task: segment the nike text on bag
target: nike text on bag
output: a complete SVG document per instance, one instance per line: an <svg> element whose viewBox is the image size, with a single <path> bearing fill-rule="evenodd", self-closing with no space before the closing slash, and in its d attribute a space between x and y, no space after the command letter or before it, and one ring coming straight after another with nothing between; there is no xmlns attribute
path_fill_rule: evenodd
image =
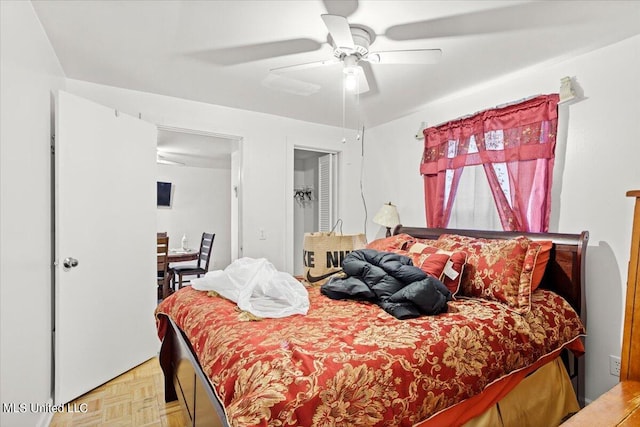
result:
<svg viewBox="0 0 640 427"><path fill-rule="evenodd" d="M357 234L347 235L330 232L316 232L314 233L305 233L304 237L303 252L304 274L305 280L312 284L321 284L325 282L333 275L341 271L343 261L347 254L354 250L366 247L366 238L364 234Z"/></svg>

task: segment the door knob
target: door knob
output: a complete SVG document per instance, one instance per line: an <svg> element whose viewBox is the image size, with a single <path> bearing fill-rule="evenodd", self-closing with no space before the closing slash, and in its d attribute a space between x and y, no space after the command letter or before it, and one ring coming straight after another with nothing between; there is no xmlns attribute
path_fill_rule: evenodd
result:
<svg viewBox="0 0 640 427"><path fill-rule="evenodd" d="M77 266L78 264L78 260L74 258L70 257L68 257L64 259L63 264L64 270L67 271Z"/></svg>

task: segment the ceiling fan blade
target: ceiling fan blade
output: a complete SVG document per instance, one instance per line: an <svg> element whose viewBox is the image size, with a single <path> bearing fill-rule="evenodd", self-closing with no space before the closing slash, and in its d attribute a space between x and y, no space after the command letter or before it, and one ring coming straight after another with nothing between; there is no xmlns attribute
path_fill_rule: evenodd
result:
<svg viewBox="0 0 640 427"><path fill-rule="evenodd" d="M313 51L320 49L322 44L312 39L300 38L298 39L282 40L262 43L208 50L191 53L190 56L206 62L225 66L234 65L255 61L288 55Z"/></svg>
<svg viewBox="0 0 640 427"><path fill-rule="evenodd" d="M349 24L345 16L326 14L321 15L321 16L333 40L336 47L346 50L353 51L355 47Z"/></svg>
<svg viewBox="0 0 640 427"><path fill-rule="evenodd" d="M580 13L567 14L563 7L563 2L525 2L512 5L454 15L397 25L388 28L384 34L387 38L397 41L447 37L472 36L482 34L490 34L567 25L571 22L580 22ZM524 16L528 18L524 20L520 18Z"/></svg>
<svg viewBox="0 0 640 427"><path fill-rule="evenodd" d="M365 60L371 63L390 64L408 64L412 65L417 64L433 64L439 62L443 52L439 49L417 49L415 50L400 50L388 51L370 52Z"/></svg>
<svg viewBox="0 0 640 427"><path fill-rule="evenodd" d="M360 94L368 92L370 89L365 71L364 71L363 67L358 65L356 75L357 73L357 84L356 88L355 93Z"/></svg>
<svg viewBox="0 0 640 427"><path fill-rule="evenodd" d="M367 93L367 96L378 94L379 90L376 78L370 63L365 61L360 61L359 65L362 69L366 79L369 89Z"/></svg>
<svg viewBox="0 0 640 427"><path fill-rule="evenodd" d="M332 15L338 15L342 16L347 17L354 13L358 8L358 0L322 0L328 13Z"/></svg>
<svg viewBox="0 0 640 427"><path fill-rule="evenodd" d="M330 65L340 62L337 58L331 58L331 59L298 64L288 66L278 67L268 70L272 73L282 73L298 71Z"/></svg>

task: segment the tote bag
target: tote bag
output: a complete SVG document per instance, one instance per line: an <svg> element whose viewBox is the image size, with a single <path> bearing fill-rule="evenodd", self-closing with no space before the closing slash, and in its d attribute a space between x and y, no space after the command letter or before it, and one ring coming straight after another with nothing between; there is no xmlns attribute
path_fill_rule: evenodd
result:
<svg viewBox="0 0 640 427"><path fill-rule="evenodd" d="M312 285L320 285L326 282L331 276L342 271L342 264L347 254L354 250L364 248L367 244L365 234L346 234L331 232L314 232L312 233L305 233L303 245L304 279Z"/></svg>

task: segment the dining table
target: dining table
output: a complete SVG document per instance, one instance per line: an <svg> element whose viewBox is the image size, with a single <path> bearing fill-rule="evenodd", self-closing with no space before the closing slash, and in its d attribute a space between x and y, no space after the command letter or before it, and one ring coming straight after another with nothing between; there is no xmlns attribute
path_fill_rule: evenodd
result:
<svg viewBox="0 0 640 427"><path fill-rule="evenodd" d="M179 262L197 260L198 256L198 251L194 249L170 249L168 255L168 260L169 264Z"/></svg>

